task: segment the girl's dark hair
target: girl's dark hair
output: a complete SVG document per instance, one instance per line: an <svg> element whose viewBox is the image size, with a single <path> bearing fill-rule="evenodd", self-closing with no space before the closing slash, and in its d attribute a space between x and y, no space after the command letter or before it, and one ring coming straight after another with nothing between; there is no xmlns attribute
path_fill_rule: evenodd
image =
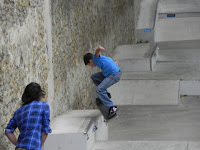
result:
<svg viewBox="0 0 200 150"><path fill-rule="evenodd" d="M41 86L37 83L31 82L31 83L27 85L22 96L22 105L28 104L29 103L35 100L40 100L41 97L42 99L45 95L45 93L42 89Z"/></svg>
<svg viewBox="0 0 200 150"><path fill-rule="evenodd" d="M83 58L85 65L87 65L89 63L91 62L89 60L93 59L93 54L91 53L86 53Z"/></svg>

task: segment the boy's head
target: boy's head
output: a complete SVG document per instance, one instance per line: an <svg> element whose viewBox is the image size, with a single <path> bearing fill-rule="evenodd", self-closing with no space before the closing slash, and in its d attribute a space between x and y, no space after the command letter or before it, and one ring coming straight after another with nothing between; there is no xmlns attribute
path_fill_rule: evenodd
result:
<svg viewBox="0 0 200 150"><path fill-rule="evenodd" d="M45 92L42 90L41 86L37 83L31 82L33 83L28 84L26 87L22 96L22 104L24 105L29 103L35 100L39 100L45 96Z"/></svg>
<svg viewBox="0 0 200 150"><path fill-rule="evenodd" d="M83 58L85 65L92 66L90 67L95 67L93 60L93 54L91 53L86 53Z"/></svg>

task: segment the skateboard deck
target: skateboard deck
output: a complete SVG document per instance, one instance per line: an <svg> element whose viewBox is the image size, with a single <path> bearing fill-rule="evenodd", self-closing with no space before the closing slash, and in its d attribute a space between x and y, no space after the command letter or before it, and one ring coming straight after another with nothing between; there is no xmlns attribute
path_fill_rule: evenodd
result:
<svg viewBox="0 0 200 150"><path fill-rule="evenodd" d="M109 114L109 108L105 107L99 98L96 98L96 103L100 111L104 117L104 118L107 122L108 120L113 118L118 116L117 115L116 113L115 113L111 115L107 115Z"/></svg>

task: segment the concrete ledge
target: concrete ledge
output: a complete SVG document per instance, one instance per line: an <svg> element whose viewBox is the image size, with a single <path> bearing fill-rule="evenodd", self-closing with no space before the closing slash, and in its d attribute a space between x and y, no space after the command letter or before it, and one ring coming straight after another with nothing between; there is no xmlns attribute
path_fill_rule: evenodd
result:
<svg viewBox="0 0 200 150"><path fill-rule="evenodd" d="M179 101L179 80L121 80L120 82L112 86L109 90L112 94L112 98L113 102L117 105L177 105Z"/></svg>
<svg viewBox="0 0 200 150"><path fill-rule="evenodd" d="M52 130L52 134L51 135L50 133L44 146L44 150L64 150L68 149L79 150L91 150L96 140L107 140L108 138L108 127L106 121L105 123L103 117L100 113L99 110L72 110L65 114L57 117L54 119L51 125Z"/></svg>
<svg viewBox="0 0 200 150"><path fill-rule="evenodd" d="M94 150L114 150L118 149L123 150L199 150L200 144L200 142L184 141L111 141L109 142L100 142L96 143Z"/></svg>

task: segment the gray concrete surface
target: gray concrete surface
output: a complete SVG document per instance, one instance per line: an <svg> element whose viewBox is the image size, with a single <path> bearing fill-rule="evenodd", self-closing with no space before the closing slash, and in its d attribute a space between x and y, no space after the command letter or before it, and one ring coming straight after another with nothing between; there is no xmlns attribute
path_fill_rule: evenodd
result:
<svg viewBox="0 0 200 150"><path fill-rule="evenodd" d="M158 13L167 13L165 12L169 13L182 12L200 12L200 1L198 0L160 0L159 9L158 8Z"/></svg>
<svg viewBox="0 0 200 150"><path fill-rule="evenodd" d="M138 18L138 20L136 26L136 41L139 42L146 42L144 41L153 42L154 40L154 29L156 14L158 0L142 0L141 3L140 8L140 12ZM146 32L145 29L150 29L150 31Z"/></svg>
<svg viewBox="0 0 200 150"><path fill-rule="evenodd" d="M177 105L179 101L179 80L152 80L148 79L150 80L122 80L108 89L112 94L112 99L114 103L114 104L119 105Z"/></svg>
<svg viewBox="0 0 200 150"><path fill-rule="evenodd" d="M157 14L158 12L157 18L155 24L155 42L170 41L193 40L200 39L200 20L198 16L198 14L193 14L192 13L193 17L187 17L190 16L192 12L193 13L199 13L200 11L200 1L196 0L190 0L192 1L184 0L160 0L159 4L157 10L158 8ZM159 14L166 14L168 13L175 13L173 14L179 13L179 14L184 13L184 15L182 14L182 17L168 18L164 19L160 19Z"/></svg>
<svg viewBox="0 0 200 150"><path fill-rule="evenodd" d="M118 46L115 50L114 60L115 59L140 59L138 60L149 58L150 56L149 52L148 54L151 45L148 43L144 43L142 44L136 44L124 45Z"/></svg>
<svg viewBox="0 0 200 150"><path fill-rule="evenodd" d="M155 18L157 4L158 0L142 0L141 3L139 17L138 17L139 19L136 26L136 29L154 28Z"/></svg>
<svg viewBox="0 0 200 150"><path fill-rule="evenodd" d="M189 81L180 81L180 85L179 92L180 95L200 95L200 81L198 80L191 81L191 80Z"/></svg>
<svg viewBox="0 0 200 150"><path fill-rule="evenodd" d="M157 63L155 66L153 71L149 72L122 72L122 77L120 82L124 80L128 80L131 84L133 82L130 80L138 80L138 82L141 80L180 80L179 93L179 95L200 95L200 75L199 77L200 71L200 67L199 63L194 62L190 63L186 62L165 62L161 63ZM118 86L121 84L117 84L113 86ZM129 89L125 91L127 92L126 93L131 90ZM167 94L167 89L165 92L166 96ZM126 98L129 99L130 95ZM118 93L120 93L120 90L118 90ZM133 92L129 94L132 95ZM152 89L149 90L153 90L153 87ZM171 94L169 93L168 93L169 95ZM122 97L124 96L119 96Z"/></svg>
<svg viewBox="0 0 200 150"><path fill-rule="evenodd" d="M95 147L94 150L186 150L188 142L172 141L174 142L164 141L130 141L111 141L107 142L98 142ZM190 150L192 150L191 148Z"/></svg>
<svg viewBox="0 0 200 150"><path fill-rule="evenodd" d="M158 44L159 50L159 56L157 60L158 61L172 62L177 63L175 62L190 63L199 63L200 61L200 41L198 40L193 40L191 41L187 41L169 42L162 42Z"/></svg>
<svg viewBox="0 0 200 150"><path fill-rule="evenodd" d="M189 18L177 18L165 19L161 19L156 21L155 34L155 40L156 42L169 41L174 41L189 40L193 40L200 39L200 21L199 17L191 17Z"/></svg>
<svg viewBox="0 0 200 150"><path fill-rule="evenodd" d="M114 60L118 60L120 63L120 67L122 71L150 71L151 69L151 54L150 52L152 47L150 43L146 43L144 44L139 44L123 45L119 46L115 49L115 53L116 53L113 58Z"/></svg>
<svg viewBox="0 0 200 150"><path fill-rule="evenodd" d="M155 65L154 70L155 71L149 72L122 72L122 80L128 80L132 79L137 80L145 80L149 79L154 80L162 80L160 79L167 80L186 80L190 81L195 80L200 80L200 75L199 77L200 71L200 66L199 64L187 63L174 63L169 62L167 63L160 63Z"/></svg>
<svg viewBox="0 0 200 150"><path fill-rule="evenodd" d="M118 119L112 120L109 124L109 141L200 141L200 131L199 133L200 125L200 98L192 96L188 97L182 97L180 105L174 106L129 106L120 106L118 113Z"/></svg>
<svg viewBox="0 0 200 150"><path fill-rule="evenodd" d="M199 49L200 47L200 40L184 40L180 41L176 41L164 42L159 42L158 45L161 51L162 50L166 50L171 49L171 50L176 49L181 49L179 50L185 49L189 49L187 50L194 49Z"/></svg>
<svg viewBox="0 0 200 150"><path fill-rule="evenodd" d="M118 118L113 120L109 124L109 141L97 141L93 150L199 150L200 146L200 134L199 130L200 126L200 97L189 96L187 97L182 97L180 105L174 106L125 106L120 106L120 110L118 112Z"/></svg>
<svg viewBox="0 0 200 150"><path fill-rule="evenodd" d="M159 56L157 61L174 62L175 64L175 62L192 63L199 63L200 65L200 49L168 49L164 50L160 50L159 52Z"/></svg>
<svg viewBox="0 0 200 150"><path fill-rule="evenodd" d="M104 122L104 119L99 110L72 110L64 114L59 116L54 119L51 123L52 133L48 135L48 137L44 145L44 150L66 150L66 148L72 150L91 150L97 140L108 140L108 126L106 122Z"/></svg>
<svg viewBox="0 0 200 150"><path fill-rule="evenodd" d="M137 36L136 42L139 43L150 42L154 42L154 29L152 28L146 28L144 29L140 29L136 30L136 36L137 34L136 38Z"/></svg>
<svg viewBox="0 0 200 150"><path fill-rule="evenodd" d="M200 142L182 141L111 141L107 142L98 142L95 147L94 150L199 150L200 144Z"/></svg>

